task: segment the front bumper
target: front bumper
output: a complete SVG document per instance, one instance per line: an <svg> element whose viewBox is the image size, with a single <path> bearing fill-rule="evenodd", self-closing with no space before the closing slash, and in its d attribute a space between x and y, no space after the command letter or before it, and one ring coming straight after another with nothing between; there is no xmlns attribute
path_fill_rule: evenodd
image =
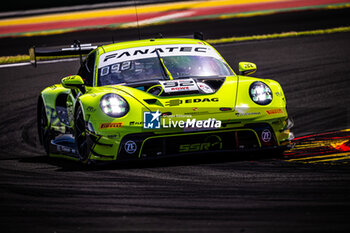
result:
<svg viewBox="0 0 350 233"><path fill-rule="evenodd" d="M145 133L140 133L128 134L119 140L115 140L115 143L110 143L112 139L107 138L90 134L90 139L93 144L90 159L107 161L112 160L124 161L127 160L138 160L152 158L158 158L198 153L219 152L226 152L249 151L269 149L287 148L292 146L289 135L284 136L281 141L281 132L276 132L269 124L263 123L257 124L248 124L243 128L239 128L219 130L214 130L191 132L165 134ZM290 134L289 129L288 132L283 131L284 134Z"/></svg>

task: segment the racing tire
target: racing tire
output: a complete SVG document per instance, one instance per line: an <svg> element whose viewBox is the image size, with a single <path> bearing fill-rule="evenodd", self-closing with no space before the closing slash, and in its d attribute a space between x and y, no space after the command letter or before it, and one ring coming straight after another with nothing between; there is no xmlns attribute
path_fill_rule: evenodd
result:
<svg viewBox="0 0 350 233"><path fill-rule="evenodd" d="M90 143L89 143L86 131L86 124L84 118L82 109L80 105L78 104L76 109L74 121L74 135L77 146L80 161L86 165L89 161L90 150L91 148Z"/></svg>
<svg viewBox="0 0 350 233"><path fill-rule="evenodd" d="M41 97L40 97L38 101L37 110L37 122L38 132L40 143L43 146L47 156L49 155L50 151L50 142L52 138L52 136L50 130L50 126L47 117L46 113L46 109L43 101Z"/></svg>

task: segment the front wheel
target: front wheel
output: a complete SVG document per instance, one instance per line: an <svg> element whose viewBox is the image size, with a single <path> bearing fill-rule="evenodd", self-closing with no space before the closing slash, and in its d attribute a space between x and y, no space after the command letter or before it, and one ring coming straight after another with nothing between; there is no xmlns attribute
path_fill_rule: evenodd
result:
<svg viewBox="0 0 350 233"><path fill-rule="evenodd" d="M83 112L80 105L78 105L75 114L74 129L75 127L74 133L75 139L77 146L80 160L84 163L88 163L89 159L90 152L90 148L91 148L89 144L86 132L86 124L84 119Z"/></svg>

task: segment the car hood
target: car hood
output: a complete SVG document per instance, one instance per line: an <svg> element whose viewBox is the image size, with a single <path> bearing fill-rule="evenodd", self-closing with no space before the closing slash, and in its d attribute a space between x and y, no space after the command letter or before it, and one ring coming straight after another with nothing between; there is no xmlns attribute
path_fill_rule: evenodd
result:
<svg viewBox="0 0 350 233"><path fill-rule="evenodd" d="M124 85L105 86L105 89L109 89L112 91L118 91L118 94L129 96L136 99L150 111L156 111L158 110L163 113L179 114L190 113L194 113L198 114L201 113L206 114L221 112L224 110L233 111L235 106L238 85L236 76L227 76L220 88L215 93L209 94L195 94L183 95L161 96L156 96L136 88Z"/></svg>

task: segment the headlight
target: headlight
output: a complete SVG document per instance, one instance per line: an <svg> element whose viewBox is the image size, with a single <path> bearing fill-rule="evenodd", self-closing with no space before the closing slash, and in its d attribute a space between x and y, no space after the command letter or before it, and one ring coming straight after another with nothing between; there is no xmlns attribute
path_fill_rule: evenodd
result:
<svg viewBox="0 0 350 233"><path fill-rule="evenodd" d="M101 99L100 105L103 112L107 115L111 117L121 117L125 115L126 115L129 110L129 106L127 102L120 96L116 94L111 93L103 96Z"/></svg>
<svg viewBox="0 0 350 233"><path fill-rule="evenodd" d="M256 81L250 85L249 91L251 99L256 103L260 105L265 105L269 104L272 100L272 94L271 90L265 83L258 81Z"/></svg>

